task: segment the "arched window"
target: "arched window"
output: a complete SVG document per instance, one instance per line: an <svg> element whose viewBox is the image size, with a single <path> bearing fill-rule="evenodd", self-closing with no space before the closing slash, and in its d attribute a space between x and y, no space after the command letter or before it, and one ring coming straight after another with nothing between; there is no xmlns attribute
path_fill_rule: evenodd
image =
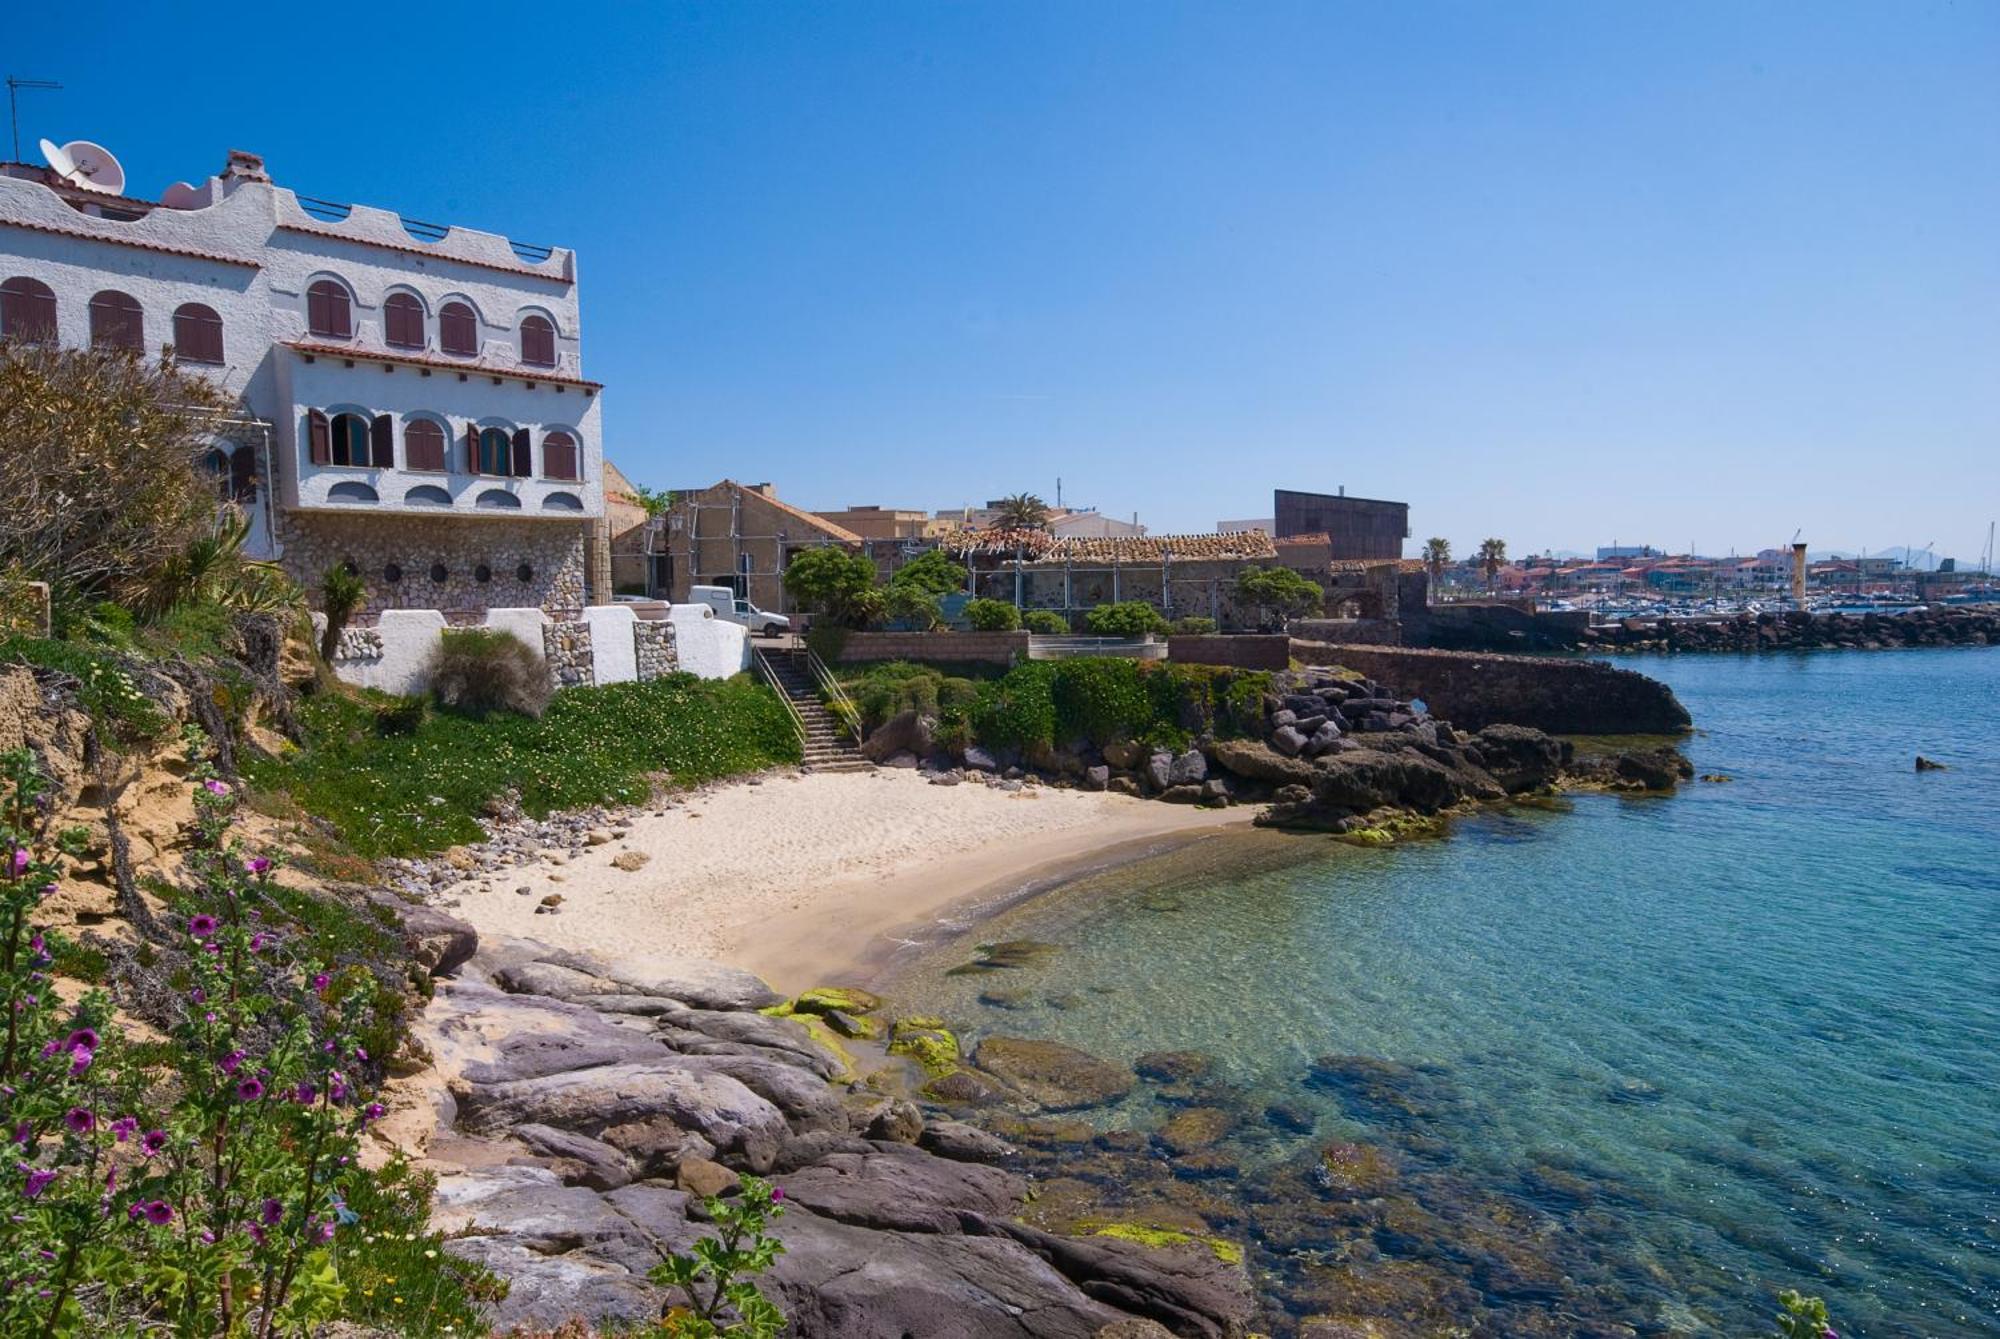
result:
<svg viewBox="0 0 2000 1339"><path fill-rule="evenodd" d="M464 302L453 301L445 304L440 310L439 321L440 347L445 354L467 357L476 356L479 351L478 317L472 308Z"/></svg>
<svg viewBox="0 0 2000 1339"><path fill-rule="evenodd" d="M442 428L432 420L418 419L408 422L404 432L404 439L406 468L413 470L443 471L447 468L446 455L446 437Z"/></svg>
<svg viewBox="0 0 2000 1339"><path fill-rule="evenodd" d="M221 318L212 308L200 303L187 303L176 309L174 316L174 343L176 355L183 362L219 365L224 363L223 332Z"/></svg>
<svg viewBox="0 0 2000 1339"><path fill-rule="evenodd" d="M224 501L243 503L254 499L257 491L254 448L244 443L229 449L218 447L208 452L204 463L214 478L218 493Z"/></svg>
<svg viewBox="0 0 2000 1339"><path fill-rule="evenodd" d="M544 476L551 479L570 481L580 480L578 447L576 441L569 433L553 430L545 435L543 456Z"/></svg>
<svg viewBox="0 0 2000 1339"><path fill-rule="evenodd" d="M555 327L547 318L538 314L530 314L522 319L520 331L520 350L522 362L530 366L551 367L556 365Z"/></svg>
<svg viewBox="0 0 2000 1339"><path fill-rule="evenodd" d="M138 302L128 294L113 289L98 292L90 301L89 306L92 348L119 349L137 352L144 352L143 313Z"/></svg>
<svg viewBox="0 0 2000 1339"><path fill-rule="evenodd" d="M376 415L372 421L360 413L346 412L329 415L318 409L308 410L309 457L313 464L350 468L394 468L393 421L388 414Z"/></svg>
<svg viewBox="0 0 2000 1339"><path fill-rule="evenodd" d="M488 428L479 432L476 472L480 474L506 477L514 474L513 455L513 434L502 428Z"/></svg>
<svg viewBox="0 0 2000 1339"><path fill-rule="evenodd" d="M408 349L423 349L426 345L425 318L423 306L416 297L408 293L398 292L389 295L384 302L384 337L387 344L394 347Z"/></svg>
<svg viewBox="0 0 2000 1339"><path fill-rule="evenodd" d="M308 327L311 334L327 338L348 339L352 337L352 300L346 288L335 280L321 279L311 284L307 291L307 305Z"/></svg>
<svg viewBox="0 0 2000 1339"><path fill-rule="evenodd" d="M33 278L15 277L0 283L0 337L24 342L53 343L57 336L57 312L55 294L47 285Z"/></svg>

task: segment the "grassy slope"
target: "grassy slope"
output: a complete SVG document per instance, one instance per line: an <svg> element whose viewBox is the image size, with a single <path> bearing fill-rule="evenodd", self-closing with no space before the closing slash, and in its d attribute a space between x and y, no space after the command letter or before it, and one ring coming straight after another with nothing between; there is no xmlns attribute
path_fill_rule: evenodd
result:
<svg viewBox="0 0 2000 1339"><path fill-rule="evenodd" d="M289 794L303 810L333 824L356 855L411 855L481 838L478 818L488 800L512 788L530 814L607 802L638 802L651 791L653 773L671 773L675 784L693 784L798 759L797 741L783 707L768 689L744 678L710 682L679 675L647 682L573 689L558 694L541 720L499 715L483 718L434 712L400 734L385 712L394 699L323 694L303 704L299 716L311 739L307 747L285 758L255 762L247 769L257 786Z"/></svg>

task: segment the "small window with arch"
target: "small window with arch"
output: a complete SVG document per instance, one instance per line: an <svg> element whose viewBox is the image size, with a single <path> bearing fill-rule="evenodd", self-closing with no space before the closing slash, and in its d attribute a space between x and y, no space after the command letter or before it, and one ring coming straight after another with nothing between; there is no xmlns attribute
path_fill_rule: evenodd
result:
<svg viewBox="0 0 2000 1339"><path fill-rule="evenodd" d="M177 308L173 317L175 355L180 361L208 365L222 365L224 361L223 330L221 318L213 308L201 303L189 302Z"/></svg>
<svg viewBox="0 0 2000 1339"><path fill-rule="evenodd" d="M308 329L312 335L325 338L352 339L352 300L347 289L339 282L329 279L314 281L307 289L307 307Z"/></svg>
<svg viewBox="0 0 2000 1339"><path fill-rule="evenodd" d="M440 310L439 321L440 348L445 354L462 357L475 357L479 350L478 318L471 306L463 301L446 302Z"/></svg>
<svg viewBox="0 0 2000 1339"><path fill-rule="evenodd" d="M122 291L104 290L92 297L89 306L92 347L98 349L116 349L139 353L144 351L143 312L137 300Z"/></svg>
<svg viewBox="0 0 2000 1339"><path fill-rule="evenodd" d="M422 304L414 295L404 292L394 292L386 298L383 305L384 319L384 339L389 346L402 349L420 350L426 347L425 316Z"/></svg>
<svg viewBox="0 0 2000 1339"><path fill-rule="evenodd" d="M551 368L557 363L555 328L549 319L538 314L529 314L522 319L520 330L520 350L523 363L532 366Z"/></svg>
<svg viewBox="0 0 2000 1339"><path fill-rule="evenodd" d="M0 337L27 343L54 343L57 337L57 302L54 292L48 285L30 277L20 276L0 282Z"/></svg>

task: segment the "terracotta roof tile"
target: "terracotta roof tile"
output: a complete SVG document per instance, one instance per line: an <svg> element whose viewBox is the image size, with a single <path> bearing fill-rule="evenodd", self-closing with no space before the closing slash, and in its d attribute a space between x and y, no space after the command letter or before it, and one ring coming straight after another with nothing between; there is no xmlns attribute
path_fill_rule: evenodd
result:
<svg viewBox="0 0 2000 1339"><path fill-rule="evenodd" d="M252 259L182 247L83 228L61 227L45 223L18 219L0 219L0 226L13 227L139 249L255 269L261 268L261 263Z"/></svg>
<svg viewBox="0 0 2000 1339"><path fill-rule="evenodd" d="M310 340L285 341L286 346L309 356L364 360L490 376L579 387L593 392L602 389L602 383L558 374L552 370L511 365L499 365L400 351L392 351L351 344L327 343Z"/></svg>

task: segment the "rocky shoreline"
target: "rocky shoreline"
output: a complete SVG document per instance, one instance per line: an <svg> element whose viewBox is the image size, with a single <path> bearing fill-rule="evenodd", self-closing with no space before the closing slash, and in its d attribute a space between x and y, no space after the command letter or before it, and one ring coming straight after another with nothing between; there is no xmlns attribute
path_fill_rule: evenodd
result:
<svg viewBox="0 0 2000 1339"><path fill-rule="evenodd" d="M492 1318L497 1330L583 1320L634 1324L658 1317L665 1293L644 1278L663 1252L683 1251L708 1231L701 1196L730 1193L743 1172L774 1177L788 1210L775 1229L786 1250L762 1284L799 1339L897 1339L907 1335L1146 1339L1167 1334L1222 1339L1243 1335L1254 1306L1241 1249L1178 1235L1056 1231L1032 1219L1040 1179L1017 1143L951 1116L944 1103L905 1095L925 1072L898 1047L870 1047L872 999L857 992L819 992L787 1003L751 975L700 961L611 964L519 941L483 947L439 988L419 1030L436 1068L415 1080L436 1112L427 1158L440 1170L433 1223L453 1235L448 1249L493 1271L509 1285ZM1076 1067L1120 1070L1043 1043L1022 1041L979 1068L987 1103L1019 1103L1021 1112L1095 1103L1105 1092ZM1031 1115L1009 1116L1032 1134Z"/></svg>
<svg viewBox="0 0 2000 1339"><path fill-rule="evenodd" d="M917 768L938 785L979 784L1014 789L1039 785L1105 790L1177 803L1224 806L1247 803L1268 805L1256 821L1270 826L1327 831L1366 840L1388 840L1413 817L1424 820L1465 806L1560 790L1599 789L1668 791L1693 772L1672 744L1600 754L1581 753L1571 743L1530 727L1497 723L1477 732L1460 731L1379 681L1338 667L1311 666L1274 673L1259 719L1243 738L1200 734L1180 752L1133 742L1087 743L1027 755L973 746L953 751L937 744L937 720L910 710L888 720L864 741L863 751L884 766Z"/></svg>

